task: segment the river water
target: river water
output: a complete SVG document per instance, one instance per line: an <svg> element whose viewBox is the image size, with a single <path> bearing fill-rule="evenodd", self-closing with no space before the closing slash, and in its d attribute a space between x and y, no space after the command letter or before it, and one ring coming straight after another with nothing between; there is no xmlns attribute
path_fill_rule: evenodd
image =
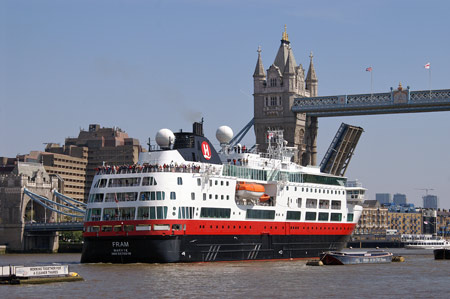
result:
<svg viewBox="0 0 450 299"><path fill-rule="evenodd" d="M354 265L342 266L306 266L305 260L198 263L186 264L79 264L80 254L20 254L0 255L0 265L51 265L57 263L69 265L69 270L79 273L86 281L80 282L56 283L41 285L0 285L0 298L185 298L332 298L450 298L450 260L435 261L431 251L413 251L402 249L393 249L394 254L403 255L407 260L402 263Z"/></svg>

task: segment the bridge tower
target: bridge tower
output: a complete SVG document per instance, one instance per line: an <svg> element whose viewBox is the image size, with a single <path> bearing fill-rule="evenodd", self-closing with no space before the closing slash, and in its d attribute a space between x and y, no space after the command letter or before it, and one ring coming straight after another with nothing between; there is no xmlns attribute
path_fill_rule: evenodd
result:
<svg viewBox="0 0 450 299"><path fill-rule="evenodd" d="M316 149L315 138L317 132L317 121L308 121L305 114L291 112L295 98L300 98L313 96L317 95L318 82L311 55L311 60L307 76L305 79L305 71L302 65L297 65L285 26L285 30L282 35L281 43L274 61L272 65L265 71L262 61L261 54L261 48L258 49L258 58L253 76L254 80L254 125L256 140L260 150L265 151L267 141L266 134L269 129L279 129L284 131L284 137L288 142L288 146L293 146L297 148L298 152L293 161L305 165L315 163L315 159L310 158L315 156ZM309 128L316 131L311 133L304 133Z"/></svg>

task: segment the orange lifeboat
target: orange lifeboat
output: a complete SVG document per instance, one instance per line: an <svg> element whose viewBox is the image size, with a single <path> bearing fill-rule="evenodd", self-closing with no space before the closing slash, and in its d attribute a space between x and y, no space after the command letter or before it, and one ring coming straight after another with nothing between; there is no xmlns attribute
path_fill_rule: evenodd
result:
<svg viewBox="0 0 450 299"><path fill-rule="evenodd" d="M238 197L252 199L258 199L264 195L265 190L264 186L260 184L252 183L238 182L236 186L236 193Z"/></svg>
<svg viewBox="0 0 450 299"><path fill-rule="evenodd" d="M266 194L264 194L259 198L260 202L264 202L269 200L270 198L270 196Z"/></svg>

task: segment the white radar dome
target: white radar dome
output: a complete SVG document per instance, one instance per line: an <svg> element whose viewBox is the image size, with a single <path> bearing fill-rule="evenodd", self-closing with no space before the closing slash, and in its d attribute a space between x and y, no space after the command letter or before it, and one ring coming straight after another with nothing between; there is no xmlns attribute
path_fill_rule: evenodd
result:
<svg viewBox="0 0 450 299"><path fill-rule="evenodd" d="M230 142L233 137L233 132L231 128L227 126L222 126L218 128L216 132L216 137L221 144L226 144Z"/></svg>
<svg viewBox="0 0 450 299"><path fill-rule="evenodd" d="M162 148L167 148L174 143L175 139L175 137L172 131L168 129L164 128L164 129L159 130L156 135L155 139L158 145Z"/></svg>

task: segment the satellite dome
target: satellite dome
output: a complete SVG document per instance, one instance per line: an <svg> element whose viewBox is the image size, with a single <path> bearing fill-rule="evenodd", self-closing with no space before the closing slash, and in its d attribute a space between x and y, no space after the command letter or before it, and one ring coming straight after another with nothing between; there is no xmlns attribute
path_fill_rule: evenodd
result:
<svg viewBox="0 0 450 299"><path fill-rule="evenodd" d="M175 140L175 137L172 131L168 129L164 128L164 129L159 130L156 135L155 139L158 145L162 148L169 148L171 144L173 144Z"/></svg>
<svg viewBox="0 0 450 299"><path fill-rule="evenodd" d="M222 126L218 128L216 132L216 137L221 144L226 144L230 142L233 137L233 132L231 128L227 126Z"/></svg>

